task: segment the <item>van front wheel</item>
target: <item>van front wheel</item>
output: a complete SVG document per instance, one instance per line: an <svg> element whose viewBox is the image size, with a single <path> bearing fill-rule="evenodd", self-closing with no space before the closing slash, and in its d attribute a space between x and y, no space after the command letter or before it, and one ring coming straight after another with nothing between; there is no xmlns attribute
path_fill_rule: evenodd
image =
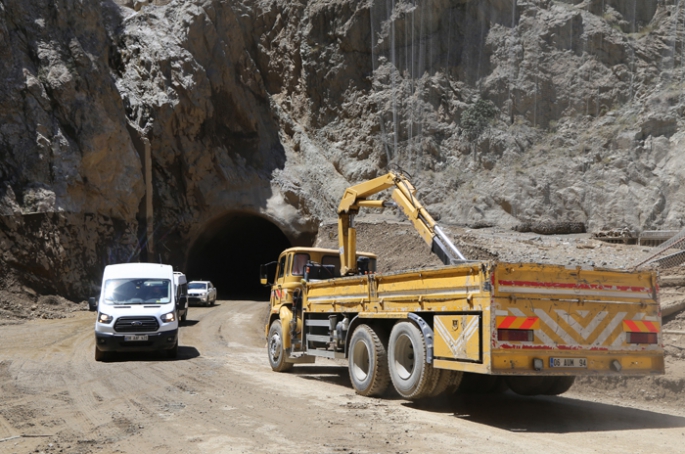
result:
<svg viewBox="0 0 685 454"><path fill-rule="evenodd" d="M170 359L174 359L177 357L178 351L178 342L176 342L176 344L172 348L165 351L166 357Z"/></svg>
<svg viewBox="0 0 685 454"><path fill-rule="evenodd" d="M96 345L95 350L95 361L99 362L105 360L109 358L109 352L106 352L99 349L98 349Z"/></svg>

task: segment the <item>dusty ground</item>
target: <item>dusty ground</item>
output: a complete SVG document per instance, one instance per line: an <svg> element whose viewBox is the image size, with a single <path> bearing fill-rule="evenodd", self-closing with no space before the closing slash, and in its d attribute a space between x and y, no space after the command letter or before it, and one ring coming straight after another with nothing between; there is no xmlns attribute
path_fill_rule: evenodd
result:
<svg viewBox="0 0 685 454"><path fill-rule="evenodd" d="M373 399L356 396L350 387L346 368L331 360L297 367L289 374L272 373L268 365L260 329L264 303L241 301L220 301L218 307L191 308L190 319L181 329L180 357L172 362L150 355L123 356L105 364L93 361L93 313L79 311L69 318L50 320L39 319L1 328L0 379L0 453L197 453L313 453L540 452L541 448L561 453L598 452L681 452L685 436L685 410L671 402L656 400L645 402L572 391L563 397L522 398L510 393L491 396L461 396L418 405L399 399Z"/></svg>
<svg viewBox="0 0 685 454"><path fill-rule="evenodd" d="M172 361L149 355L121 356L108 363L94 362L93 313L85 311L85 302L74 303L55 297L36 296L33 302L18 309L5 305L0 317L0 453L182 453L275 452L320 453L527 452L554 451L563 453L594 452L680 453L685 439L685 335L666 334L667 374L659 377L580 381L564 396L525 398L509 393L489 396L463 395L415 405L397 397L383 400L359 397L352 390L344 363L322 360L313 365L301 365L285 375L272 372L266 359L262 327L265 303L245 301L220 301L218 307L191 308L188 321L182 325L179 359ZM454 228L463 251L468 257L569 263L627 266L647 252L641 247L601 243L584 235L550 237L492 229L472 230ZM359 225L360 248L378 252L383 271L437 264L408 224L389 223ZM676 314L666 321L665 329L685 332L685 314ZM662 293L672 302L682 299L683 289L678 285L665 287ZM324 226L318 245L335 245ZM666 273L678 280L679 269Z"/></svg>

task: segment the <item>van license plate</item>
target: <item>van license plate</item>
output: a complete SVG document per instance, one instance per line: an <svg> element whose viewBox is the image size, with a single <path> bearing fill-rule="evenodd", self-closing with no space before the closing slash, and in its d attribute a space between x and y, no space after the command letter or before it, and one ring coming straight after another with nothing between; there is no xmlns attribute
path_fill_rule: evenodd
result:
<svg viewBox="0 0 685 454"><path fill-rule="evenodd" d="M550 368L587 368L587 358L550 358Z"/></svg>
<svg viewBox="0 0 685 454"><path fill-rule="evenodd" d="M123 337L125 341L147 341L148 339L148 335L127 335Z"/></svg>

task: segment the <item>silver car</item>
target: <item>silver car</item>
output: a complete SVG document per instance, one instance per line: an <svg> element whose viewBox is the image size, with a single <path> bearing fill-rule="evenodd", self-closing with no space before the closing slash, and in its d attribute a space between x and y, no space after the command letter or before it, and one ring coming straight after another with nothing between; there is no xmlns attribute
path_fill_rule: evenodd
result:
<svg viewBox="0 0 685 454"><path fill-rule="evenodd" d="M188 288L187 292L189 305L195 303L207 306L215 304L217 297L217 291L211 281L192 281L188 283Z"/></svg>

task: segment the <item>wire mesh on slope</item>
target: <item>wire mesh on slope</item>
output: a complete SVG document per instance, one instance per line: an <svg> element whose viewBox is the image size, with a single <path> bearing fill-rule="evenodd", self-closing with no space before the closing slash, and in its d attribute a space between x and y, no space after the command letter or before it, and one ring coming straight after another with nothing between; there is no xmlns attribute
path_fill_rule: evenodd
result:
<svg viewBox="0 0 685 454"><path fill-rule="evenodd" d="M643 268L652 265L657 265L661 268L671 268L685 263L685 229L683 229L674 236L656 248L644 257L641 261L634 265L633 269Z"/></svg>

